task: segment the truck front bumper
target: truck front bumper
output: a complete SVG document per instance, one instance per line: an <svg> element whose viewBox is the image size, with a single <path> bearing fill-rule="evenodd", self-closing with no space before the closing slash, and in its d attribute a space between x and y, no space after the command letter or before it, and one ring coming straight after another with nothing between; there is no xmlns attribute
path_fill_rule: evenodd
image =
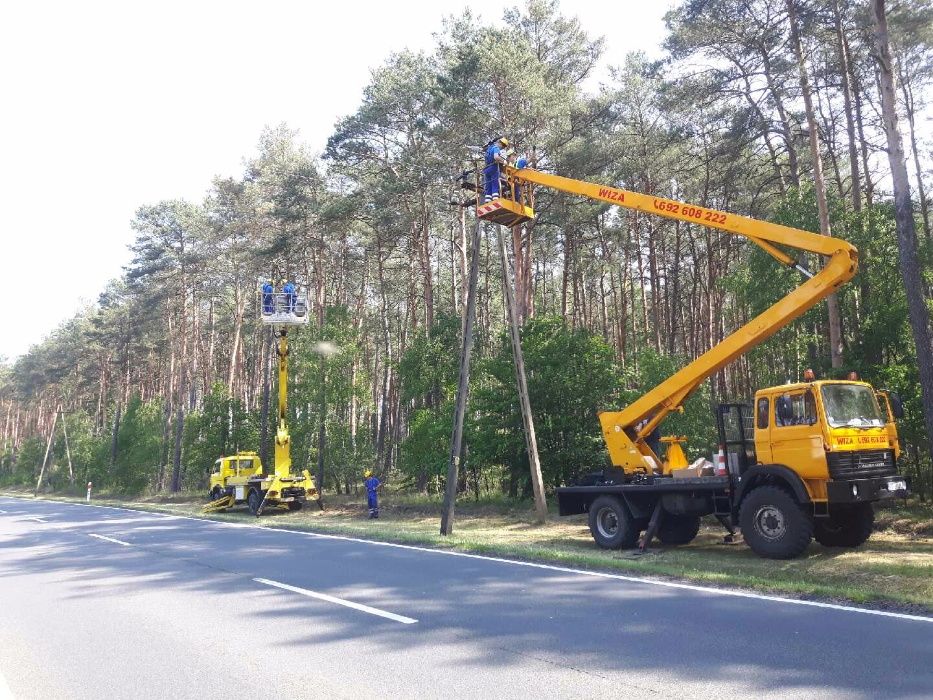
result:
<svg viewBox="0 0 933 700"><path fill-rule="evenodd" d="M905 499L909 494L907 478L899 475L849 480L832 480L827 483L827 494L829 503L850 503L871 502L895 499Z"/></svg>

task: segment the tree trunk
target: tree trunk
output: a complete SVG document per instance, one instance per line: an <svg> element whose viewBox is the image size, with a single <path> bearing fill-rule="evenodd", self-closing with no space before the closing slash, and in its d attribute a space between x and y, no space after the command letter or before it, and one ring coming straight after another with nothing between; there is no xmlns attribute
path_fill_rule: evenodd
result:
<svg viewBox="0 0 933 700"><path fill-rule="evenodd" d="M864 181L865 204L871 208L873 201L873 186L869 164L868 142L865 136L862 102L862 92L860 83L850 61L849 68L849 79L854 100L856 127L858 133L862 170L862 174ZM848 55L852 55L848 42L844 37L844 41Z"/></svg>
<svg viewBox="0 0 933 700"><path fill-rule="evenodd" d="M929 218L929 211L923 179L921 163L921 157L918 147L915 123L915 105L911 88L903 74L903 70L899 70L899 74L908 123L913 159L915 166L915 175L917 182L918 194L925 239L928 244L931 240L931 234Z"/></svg>
<svg viewBox="0 0 933 700"><path fill-rule="evenodd" d="M178 405L176 417L175 438L171 490L174 494L181 490L181 467L182 445L182 439L184 424L184 409L182 405Z"/></svg>
<svg viewBox="0 0 933 700"><path fill-rule="evenodd" d="M120 402L118 402L116 408L112 432L110 456L110 466L111 470L114 468L117 460L118 444L118 433L120 428L122 407Z"/></svg>
<svg viewBox="0 0 933 700"><path fill-rule="evenodd" d="M319 359L319 385L318 406L319 418L317 448L316 485L319 494L323 494L324 482L325 454L326 444L326 418L327 414L326 391L326 383L325 356L322 354Z"/></svg>
<svg viewBox="0 0 933 700"><path fill-rule="evenodd" d="M909 180L901 135L899 131L894 80L889 44L884 0L871 0L870 6L874 21L882 112L888 147L888 157L891 169L894 192L895 214L900 266L908 305L909 318L915 344L928 448L933 444L933 358L929 322L929 313L924 301L922 280L916 246L917 242Z"/></svg>
<svg viewBox="0 0 933 700"><path fill-rule="evenodd" d="M520 336L518 310L515 305L509 271L509 265L503 233L500 228L497 232L502 269L503 294L508 318L517 385L523 422L526 447L529 460L531 482L533 489L537 523L544 524L547 519L547 511L542 474L539 459L535 429L528 391Z"/></svg>
<svg viewBox="0 0 933 700"><path fill-rule="evenodd" d="M821 233L831 237L831 231L821 159L818 130L811 95L809 80L799 33L794 0L785 0L789 17L791 42L797 59L800 84L803 97L808 126L811 154L813 162L814 178ZM842 367L843 357L841 317L837 294L833 294L827 297L831 359L832 368Z"/></svg>
<svg viewBox="0 0 933 700"><path fill-rule="evenodd" d="M265 350L262 371L262 400L260 416L260 441L259 448L261 464L265 467L269 462L269 425L270 403L271 367L272 349L272 329L270 328L264 332Z"/></svg>
<svg viewBox="0 0 933 700"><path fill-rule="evenodd" d="M160 453L160 461L159 470L157 478L157 490L161 492L165 484L165 474L169 460L169 456L172 434L173 412L173 406L168 397L164 401L162 441Z"/></svg>
<svg viewBox="0 0 933 700"><path fill-rule="evenodd" d="M848 153L850 169L850 194L854 212L861 212L861 193L855 125L852 103L852 86L849 78L850 72L848 48L844 33L840 0L834 0L834 18L842 86L848 143Z"/></svg>

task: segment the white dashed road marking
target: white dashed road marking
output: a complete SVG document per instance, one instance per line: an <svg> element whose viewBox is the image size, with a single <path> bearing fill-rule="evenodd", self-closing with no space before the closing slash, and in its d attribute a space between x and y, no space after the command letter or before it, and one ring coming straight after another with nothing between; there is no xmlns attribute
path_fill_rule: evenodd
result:
<svg viewBox="0 0 933 700"><path fill-rule="evenodd" d="M414 624L419 620L389 612L369 606L338 598L325 594L262 578L253 578L256 582L286 590L310 597L350 608L405 624Z"/></svg>
<svg viewBox="0 0 933 700"><path fill-rule="evenodd" d="M125 546L131 546L131 543L126 542L113 538L93 533L88 536L102 540L114 543Z"/></svg>

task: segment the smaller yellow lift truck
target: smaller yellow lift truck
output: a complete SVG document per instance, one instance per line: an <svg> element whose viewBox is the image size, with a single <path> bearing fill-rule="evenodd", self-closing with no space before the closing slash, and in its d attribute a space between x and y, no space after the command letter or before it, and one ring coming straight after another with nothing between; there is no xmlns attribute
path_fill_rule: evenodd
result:
<svg viewBox="0 0 933 700"><path fill-rule="evenodd" d="M217 512L246 502L251 514L259 516L267 507L285 505L291 511L299 510L309 498L313 498L318 494L309 471L293 472L290 454L290 438L286 422L287 410L288 341L287 326L307 324L308 319L305 295L290 293L261 293L262 297L262 323L276 327L278 364L278 424L275 439L274 466L270 472L265 468L257 452L242 452L216 460L210 478L209 489L210 503L204 508L204 512Z"/></svg>
<svg viewBox="0 0 933 700"><path fill-rule="evenodd" d="M544 187L614 205L742 236L803 276L803 284L621 411L601 411L599 418L612 467L556 490L560 515L588 514L589 529L598 547L646 549L655 535L665 544L687 544L698 534L701 516L714 515L731 535L740 527L745 542L760 556L783 560L801 555L814 537L824 546L859 546L872 534L874 502L907 497L907 481L896 470L900 449L894 420L903 416L898 397L856 380L818 382L811 376L801 382L757 390L753 405L720 404L716 417L724 463L720 470L688 469L681 436L651 439L659 425L709 377L770 337L838 289L857 273L857 249L845 241L705 207L528 169L503 166L506 183L497 199L475 204L478 219L511 227L534 219L534 186ZM826 263L814 275L784 248L824 257ZM482 192L479 178L472 184L461 175L463 188ZM659 442L668 444L664 459L658 454Z"/></svg>

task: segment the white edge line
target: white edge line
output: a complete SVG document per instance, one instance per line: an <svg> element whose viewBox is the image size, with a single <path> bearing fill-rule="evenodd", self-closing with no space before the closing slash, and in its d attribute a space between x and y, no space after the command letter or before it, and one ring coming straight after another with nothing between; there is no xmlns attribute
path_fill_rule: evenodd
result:
<svg viewBox="0 0 933 700"><path fill-rule="evenodd" d="M34 499L52 503L109 509L133 513L141 513L169 518L186 519L225 527L258 529L323 539L349 541L374 546L380 546L424 552L433 554L468 558L591 577L625 581L712 594L761 600L773 602L822 608L920 622L933 623L933 617L791 598L738 590L711 587L665 580L586 570L456 551L358 538L341 535L327 534L240 523L232 523L202 518L111 506L62 501L49 501L45 499ZM19 498L14 496L6 498Z"/></svg>
<svg viewBox="0 0 933 700"><path fill-rule="evenodd" d="M126 546L131 546L131 543L126 542L106 536L92 533L90 532L88 536L102 540L121 545Z"/></svg>
<svg viewBox="0 0 933 700"><path fill-rule="evenodd" d="M25 516L24 519L30 520L41 523L45 523L47 522L40 517L32 516Z"/></svg>
<svg viewBox="0 0 933 700"><path fill-rule="evenodd" d="M405 624L414 624L419 620L379 609L321 593L262 578L253 578L253 581L266 585L297 593L306 596L357 610Z"/></svg>
<svg viewBox="0 0 933 700"><path fill-rule="evenodd" d="M5 514L8 512L5 510L0 510L0 514Z"/></svg>

